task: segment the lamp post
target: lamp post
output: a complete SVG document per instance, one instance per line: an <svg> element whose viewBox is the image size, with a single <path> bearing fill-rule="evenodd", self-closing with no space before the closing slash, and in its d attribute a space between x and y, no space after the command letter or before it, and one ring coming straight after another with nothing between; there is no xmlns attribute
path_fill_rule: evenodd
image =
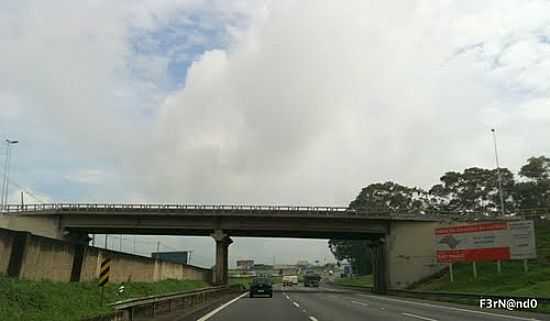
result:
<svg viewBox="0 0 550 321"><path fill-rule="evenodd" d="M499 192L500 200L501 216L504 217L505 213L504 204L504 200L502 186L502 180L500 168L499 163L497 145L496 137L496 133L495 129L491 129L494 144L495 156L497 171L497 180ZM502 270L501 266L501 262L499 259L497 262L497 273L500 274Z"/></svg>
<svg viewBox="0 0 550 321"><path fill-rule="evenodd" d="M8 195L9 183L9 174L11 155L11 146L19 143L19 141L15 140L6 139L6 154L4 168L4 175L2 185L2 192L0 196L0 211L4 211L7 206Z"/></svg>
<svg viewBox="0 0 550 321"><path fill-rule="evenodd" d="M495 156L497 171L497 179L500 198L500 202L501 214L503 216L505 215L504 200L502 185L502 178L499 163L498 152L497 147L496 134L495 129L491 129L491 131L493 135L494 148L495 152Z"/></svg>

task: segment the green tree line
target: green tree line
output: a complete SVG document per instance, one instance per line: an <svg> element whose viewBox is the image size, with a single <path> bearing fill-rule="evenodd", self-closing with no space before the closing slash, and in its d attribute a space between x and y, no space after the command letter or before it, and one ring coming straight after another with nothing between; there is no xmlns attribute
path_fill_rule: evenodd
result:
<svg viewBox="0 0 550 321"><path fill-rule="evenodd" d="M374 183L364 187L353 201L349 205L349 209L362 210L369 212L389 212L400 213L411 212L421 214L432 213L451 214L481 213L489 216L498 214L502 209L500 204L499 183L500 178L503 194L504 212L509 213L523 209L550 208L550 158L545 156L530 157L515 176L508 168L490 169L475 167L465 169L461 172L453 171L446 172L440 179L440 183L434 185L428 190L417 187L409 187L394 182ZM351 263L354 273L361 275L371 274L371 262L366 241L330 239L329 248L337 260L346 260Z"/></svg>

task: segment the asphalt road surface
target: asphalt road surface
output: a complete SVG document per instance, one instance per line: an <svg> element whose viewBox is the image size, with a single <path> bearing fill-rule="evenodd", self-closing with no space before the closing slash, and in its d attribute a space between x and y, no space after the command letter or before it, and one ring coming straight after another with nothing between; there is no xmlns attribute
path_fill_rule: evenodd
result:
<svg viewBox="0 0 550 321"><path fill-rule="evenodd" d="M519 321L550 320L550 315L493 310L481 310L477 307L383 296L377 296L355 291L339 290L328 288L305 288L300 286L288 288L276 288L272 298L249 298L247 293L231 303L220 307L208 314L203 315L194 319L200 321L361 321L369 320L376 321L396 320L401 321L477 321Z"/></svg>

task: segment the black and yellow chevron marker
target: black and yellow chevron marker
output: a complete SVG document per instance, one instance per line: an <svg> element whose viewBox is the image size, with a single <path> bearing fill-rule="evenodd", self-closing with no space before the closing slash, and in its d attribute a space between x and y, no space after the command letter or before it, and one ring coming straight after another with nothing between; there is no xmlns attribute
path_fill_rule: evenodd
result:
<svg viewBox="0 0 550 321"><path fill-rule="evenodd" d="M102 260L100 269L99 280L99 286L102 287L106 285L109 281L111 266L111 258L106 257Z"/></svg>

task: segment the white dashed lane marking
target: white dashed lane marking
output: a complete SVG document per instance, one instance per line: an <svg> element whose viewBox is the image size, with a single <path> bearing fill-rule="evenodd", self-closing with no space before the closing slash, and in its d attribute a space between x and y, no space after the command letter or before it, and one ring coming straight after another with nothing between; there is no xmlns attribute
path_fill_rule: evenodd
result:
<svg viewBox="0 0 550 321"><path fill-rule="evenodd" d="M361 305L364 306L368 306L368 304L366 303L352 300L351 302L355 304Z"/></svg>
<svg viewBox="0 0 550 321"><path fill-rule="evenodd" d="M409 317L418 319L426 321L438 321L438 320L422 316L409 313L402 313L402 315Z"/></svg>

